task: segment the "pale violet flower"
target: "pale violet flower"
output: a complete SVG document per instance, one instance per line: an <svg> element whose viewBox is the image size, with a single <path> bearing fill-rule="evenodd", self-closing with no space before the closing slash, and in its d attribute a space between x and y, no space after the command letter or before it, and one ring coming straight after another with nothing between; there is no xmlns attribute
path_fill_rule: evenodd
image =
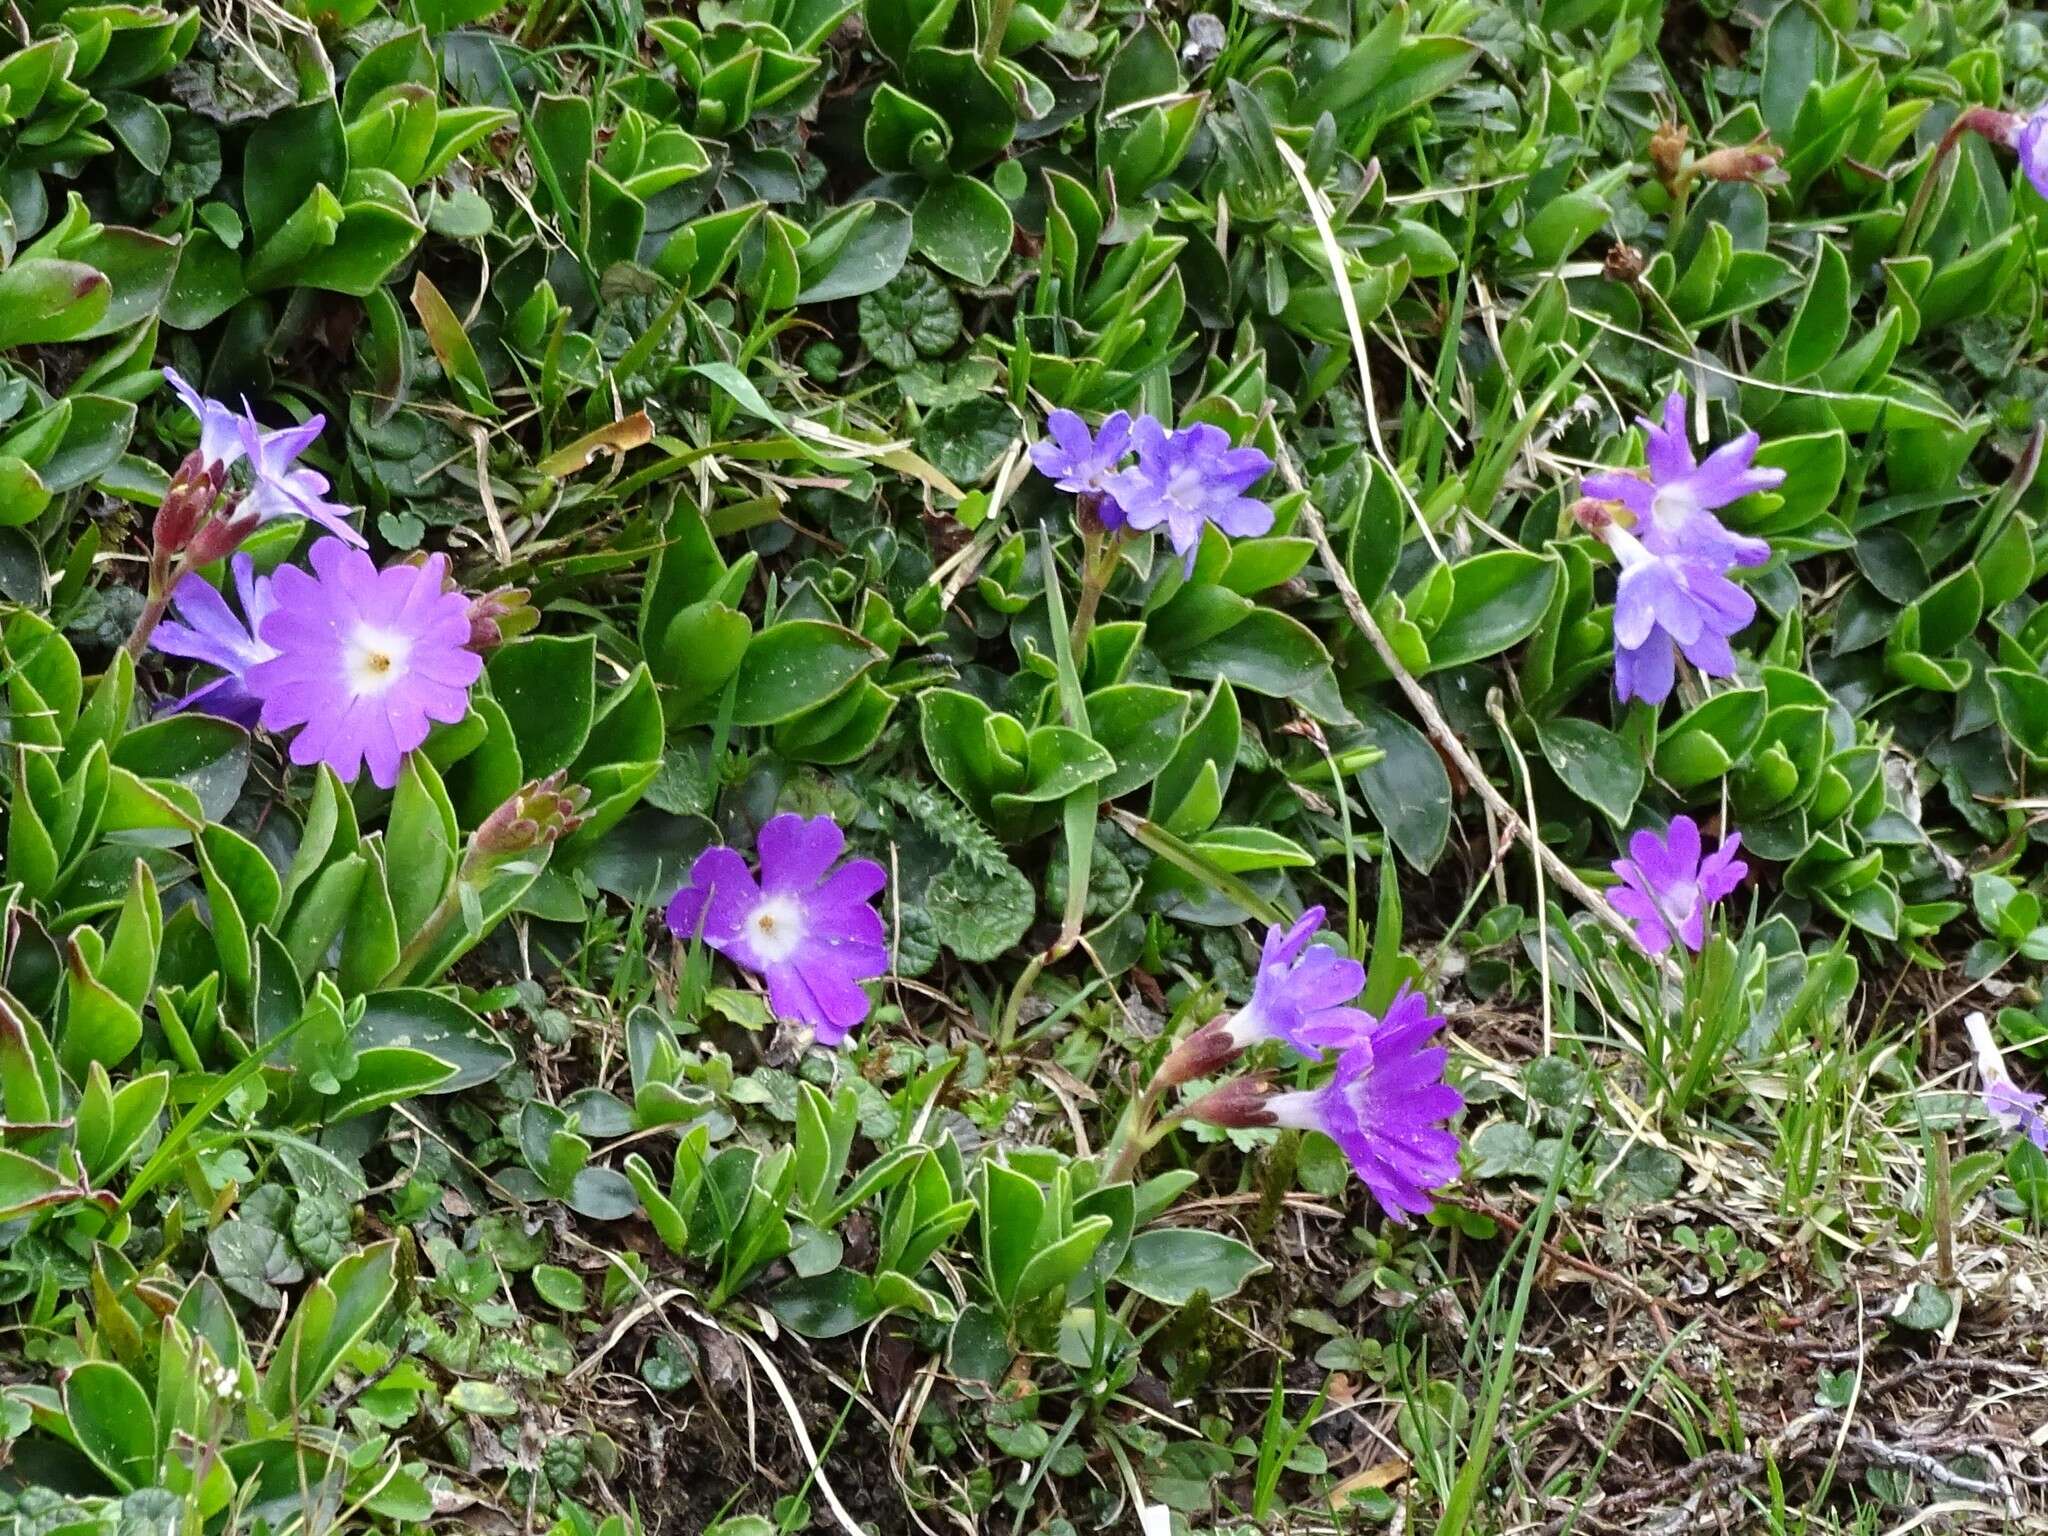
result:
<svg viewBox="0 0 2048 1536"><path fill-rule="evenodd" d="M1324 921L1325 909L1318 905L1307 910L1287 929L1273 924L1265 935L1253 995L1224 1028L1233 1044L1241 1050L1260 1040L1278 1039L1306 1056L1316 1057L1330 1047L1346 1044L1371 1024L1370 1015L1349 1005L1365 987L1365 969L1359 962L1312 940Z"/></svg>
<svg viewBox="0 0 2048 1536"><path fill-rule="evenodd" d="M2048 1119L2043 1116L2044 1095L2019 1088L2011 1078L1986 1014L1974 1011L1965 1017L1965 1028L1971 1042L1981 1084L1982 1102L1989 1117L2005 1131L2016 1131L2043 1151L2048 1153Z"/></svg>
<svg viewBox="0 0 2048 1536"><path fill-rule="evenodd" d="M1668 950L1675 938L1696 953L1704 947L1707 914L1712 905L1729 895L1749 873L1747 863L1739 859L1740 834L1731 834L1714 853L1704 858L1700 828L1690 816L1674 816L1663 839L1648 830L1637 831L1630 840L1630 857L1612 862L1611 868L1622 883L1609 893L1610 905L1634 923L1636 938L1645 950L1658 955Z"/></svg>
<svg viewBox="0 0 2048 1536"><path fill-rule="evenodd" d="M1150 416L1140 418L1131 430L1138 463L1109 477L1105 485L1131 529L1143 532L1163 527L1172 546L1191 573L1205 528L1212 524L1233 538L1264 535L1276 521L1271 506L1244 493L1271 470L1272 462L1261 449L1233 447L1227 433L1212 424L1200 423L1170 432Z"/></svg>
<svg viewBox="0 0 2048 1536"><path fill-rule="evenodd" d="M1631 533L1617 525L1607 528L1605 538L1621 564L1613 618L1616 694L1623 703L1636 698L1656 706L1669 697L1676 680L1675 652L1680 652L1707 677L1731 677L1737 668L1729 640L1754 618L1755 600L1709 561L1672 554L1656 555Z"/></svg>
<svg viewBox="0 0 2048 1536"><path fill-rule="evenodd" d="M1713 513L1751 494L1776 488L1786 477L1782 470L1754 466L1761 438L1751 431L1713 451L1703 464L1696 460L1686 423L1686 400L1674 391L1663 403L1661 423L1638 417L1645 434L1649 478L1624 470L1601 471L1583 477L1582 494L1595 500L1621 502L1636 518L1635 534L1649 553L1700 561L1724 573L1730 567L1762 565L1770 556L1765 540L1734 534Z"/></svg>
<svg viewBox="0 0 2048 1536"><path fill-rule="evenodd" d="M1459 1142L1445 1124L1464 1108L1461 1094L1443 1081L1449 1052L1430 1042L1444 1024L1419 993L1403 989L1379 1021L1366 1017L1365 1027L1344 1045L1329 1082L1315 1089L1275 1093L1257 1075L1233 1079L1188 1106L1188 1118L1228 1127L1278 1126L1321 1132L1337 1143L1377 1203L1398 1223L1432 1210L1431 1192L1455 1179L1459 1171Z"/></svg>
<svg viewBox="0 0 2048 1536"><path fill-rule="evenodd" d="M173 369L165 368L164 377L199 422L201 459L232 469L239 465L247 486L237 508L242 515L254 515L259 525L287 515L307 518L349 544L366 548L367 540L349 523L350 509L326 498L330 483L323 474L296 461L323 431L326 418L318 413L296 427L266 430L246 404L240 412L202 395Z"/></svg>

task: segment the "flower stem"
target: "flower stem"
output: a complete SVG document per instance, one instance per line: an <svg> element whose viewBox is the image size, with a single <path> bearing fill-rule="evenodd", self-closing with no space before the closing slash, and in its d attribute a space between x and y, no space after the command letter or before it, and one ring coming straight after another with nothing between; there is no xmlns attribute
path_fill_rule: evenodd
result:
<svg viewBox="0 0 2048 1536"><path fill-rule="evenodd" d="M1958 114L1935 147L1900 232L1894 251L1901 254L1909 252L1914 246L1936 182L1940 176L1944 163L1956 148L1965 133L1976 132L1995 143L2006 143L2011 137L2013 120L2009 114L1980 106L1969 108Z"/></svg>
<svg viewBox="0 0 2048 1536"><path fill-rule="evenodd" d="M150 579L147 600L123 648L133 661L140 661L154 632L167 612L172 592L185 573L183 557L178 557L168 561L153 558L150 567Z"/></svg>
<svg viewBox="0 0 2048 1536"><path fill-rule="evenodd" d="M1093 627L1101 599L1115 573L1124 536L1121 532L1100 533L1083 524L1083 549L1080 567L1080 583L1070 635L1070 646L1078 667L1085 664L1086 642Z"/></svg>

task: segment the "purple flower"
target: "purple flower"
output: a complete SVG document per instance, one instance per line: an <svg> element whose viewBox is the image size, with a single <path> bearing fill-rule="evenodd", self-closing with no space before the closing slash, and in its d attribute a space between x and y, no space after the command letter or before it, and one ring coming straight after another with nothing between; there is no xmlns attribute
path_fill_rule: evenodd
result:
<svg viewBox="0 0 2048 1536"><path fill-rule="evenodd" d="M2048 103L2037 108L2020 123L2012 139L2023 171L2029 181L2044 198L2048 198Z"/></svg>
<svg viewBox="0 0 2048 1536"><path fill-rule="evenodd" d="M1071 410L1054 409L1047 418L1048 437L1035 442L1030 449L1031 460L1040 473L1053 479L1058 489L1080 496L1097 498L1097 512L1107 527L1121 526L1122 516L1106 484L1129 454L1132 436L1132 418L1126 410L1109 415L1097 433L1091 434L1084 420Z"/></svg>
<svg viewBox="0 0 2048 1536"><path fill-rule="evenodd" d="M1982 1099L1987 1115L2004 1130L2016 1130L2043 1152L2048 1152L2048 1118L2043 1118L2044 1095L2019 1088L2011 1079L1986 1015L1975 1011L1965 1017L1965 1028L1971 1040L1982 1087Z"/></svg>
<svg viewBox="0 0 2048 1536"><path fill-rule="evenodd" d="M1649 480L1627 471L1603 471L1583 477L1582 494L1597 500L1621 502L1637 517L1636 535L1651 554L1700 561L1723 575L1730 567L1759 565L1770 557L1767 542L1730 532L1713 513L1752 493L1773 489L1785 481L1784 471L1753 466L1761 439L1752 431L1712 452L1704 464L1697 463L1686 426L1686 400L1676 391L1664 400L1662 425L1638 417L1645 434Z"/></svg>
<svg viewBox="0 0 2048 1536"><path fill-rule="evenodd" d="M1433 1209L1429 1192L1455 1179L1459 1170L1458 1140L1443 1124L1463 1110L1462 1094L1442 1081L1448 1050L1427 1043L1446 1021L1431 1013L1422 995L1404 988L1381 1018L1342 1050L1333 1078L1320 1089L1271 1095L1264 1106L1274 1125L1322 1131L1339 1145L1379 1205L1398 1223Z"/></svg>
<svg viewBox="0 0 2048 1536"><path fill-rule="evenodd" d="M1674 647L1706 676L1734 676L1735 662L1728 640L1754 618L1755 601L1747 592L1727 579L1721 568L1704 560L1675 554L1656 555L1625 529L1611 525L1604 536L1622 566L1612 621L1616 653L1615 689L1619 700L1640 699L1655 706L1668 698L1675 681Z"/></svg>
<svg viewBox="0 0 2048 1536"><path fill-rule="evenodd" d="M379 787L394 787L404 755L424 741L434 722L455 723L467 714L469 690L482 669L482 659L464 647L470 632L467 596L446 589L446 556L434 555L420 565L398 564L379 571L366 554L324 537L309 552L314 574L287 565L271 577L271 609L256 632L277 654L249 669L246 686L262 701L260 724L271 732L305 726L291 743L290 757L300 765L326 761L345 781L354 781L365 762Z"/></svg>
<svg viewBox="0 0 2048 1536"><path fill-rule="evenodd" d="M1138 456L1136 465L1108 477L1106 486L1130 527L1144 532L1164 525L1173 549L1183 556L1191 574L1205 526L1211 524L1231 536L1260 536L1272 528L1275 514L1266 503L1242 494L1271 470L1272 462L1259 448L1232 448L1228 434L1206 422L1170 432L1148 415L1137 420L1131 434Z"/></svg>
<svg viewBox="0 0 2048 1536"><path fill-rule="evenodd" d="M1704 947L1707 908L1732 892L1748 873L1748 865L1736 857L1741 845L1740 833L1730 834L1715 853L1703 860L1699 826L1687 815L1672 818L1664 840L1647 830L1637 831L1630 840L1630 858L1613 861L1611 867L1623 883L1608 894L1612 907L1634 923L1637 941L1650 953L1661 954L1671 947L1674 932L1695 954Z"/></svg>
<svg viewBox="0 0 2048 1536"><path fill-rule="evenodd" d="M254 515L259 525L284 516L305 517L350 544L366 548L366 539L349 523L349 508L325 499L330 483L320 472L296 464L298 457L321 435L326 418L318 413L299 426L266 431L244 401L242 413L198 393L174 370L166 368L163 375L201 425L200 455L208 464L245 465L249 483L238 509L243 515Z"/></svg>
<svg viewBox="0 0 2048 1536"><path fill-rule="evenodd" d="M682 939L701 933L704 943L738 966L765 979L772 1007L779 1016L810 1026L817 1043L833 1048L866 1017L871 1003L862 983L885 974L890 964L882 918L870 902L886 883L886 871L873 860L855 859L833 868L844 848L844 832L829 815L809 819L788 812L770 819L758 833L759 881L736 850L717 845L697 856L688 882L671 901L666 914L669 928Z"/></svg>
<svg viewBox="0 0 2048 1536"><path fill-rule="evenodd" d="M166 654L202 662L219 669L224 674L167 706L172 711L192 709L231 720L251 730L257 725L263 703L247 686L250 669L276 656L276 650L256 635L276 605L269 578L255 575L250 556L237 553L229 564L243 616L238 617L217 588L196 573L183 577L172 593L172 608L177 617L160 623L150 636L150 646Z"/></svg>
<svg viewBox="0 0 2048 1536"><path fill-rule="evenodd" d="M1305 1056L1319 1057L1325 1048L1350 1044L1373 1023L1369 1014L1349 1006L1365 986L1365 969L1359 962L1311 941L1324 922L1325 909L1318 905L1309 909L1290 927L1271 926L1265 938L1252 998L1225 1027L1229 1037L1240 1050L1259 1040L1280 1039Z"/></svg>

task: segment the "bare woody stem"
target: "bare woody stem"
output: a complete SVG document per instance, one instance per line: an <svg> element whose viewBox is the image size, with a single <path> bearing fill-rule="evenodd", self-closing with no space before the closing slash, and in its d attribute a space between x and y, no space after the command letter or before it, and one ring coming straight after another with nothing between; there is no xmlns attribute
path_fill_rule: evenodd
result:
<svg viewBox="0 0 2048 1536"><path fill-rule="evenodd" d="M1353 623L1364 635L1421 720L1429 739L1479 794L1497 818L1525 844L1559 886L1571 892L1605 927L1640 949L1630 924L1537 835L1488 777L1446 721L1434 698L1410 675L1376 623L1332 545L1318 507L1304 499L1301 517ZM1281 472L1292 490L1304 489L1299 473L1284 452L1280 461ZM1682 984L1682 975L1667 957L1653 957L1668 980Z"/></svg>

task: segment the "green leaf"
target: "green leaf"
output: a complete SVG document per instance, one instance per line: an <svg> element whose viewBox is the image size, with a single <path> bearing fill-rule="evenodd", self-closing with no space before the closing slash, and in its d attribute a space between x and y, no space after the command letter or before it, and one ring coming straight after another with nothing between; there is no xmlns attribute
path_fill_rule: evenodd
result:
<svg viewBox="0 0 2048 1536"><path fill-rule="evenodd" d="M435 1093L450 1093L489 1082L510 1067L515 1057L481 1018L460 1004L435 992L412 987L372 992L364 999L365 1010L354 1032L359 1047L392 1046L411 1047L455 1068L455 1074L433 1088Z"/></svg>
<svg viewBox="0 0 2048 1536"><path fill-rule="evenodd" d="M881 650L848 628L818 620L794 619L768 626L753 638L739 666L734 695L733 722L743 726L766 726L786 721L833 698L884 659Z"/></svg>
<svg viewBox="0 0 2048 1536"><path fill-rule="evenodd" d="M1171 1306L1185 1305L1200 1291L1215 1301L1235 1295L1251 1277L1270 1267L1246 1242L1226 1234L1202 1230L1169 1228L1142 1232L1133 1237L1115 1279L1146 1298Z"/></svg>
<svg viewBox="0 0 2048 1536"><path fill-rule="evenodd" d="M1361 707L1362 744L1378 748L1384 757L1360 771L1359 780L1368 805L1406 861L1419 871L1428 872L1441 854L1449 834L1452 787L1444 763L1428 739L1405 719L1369 701Z"/></svg>
<svg viewBox="0 0 2048 1536"><path fill-rule="evenodd" d="M141 1384L123 1366L108 1360L87 1360L72 1367L65 1375L62 1388L65 1417L81 1451L124 1493L156 1483L157 1460L155 1412Z"/></svg>
<svg viewBox="0 0 2048 1536"><path fill-rule="evenodd" d="M1571 791L1599 809L1618 827L1628 822L1646 777L1641 757L1616 734L1592 721L1564 718L1540 727L1537 734L1543 755Z"/></svg>
<svg viewBox="0 0 2048 1536"><path fill-rule="evenodd" d="M497 649L487 666L492 696L510 721L525 775L533 780L570 766L582 751L592 729L595 707L595 635L534 637Z"/></svg>
<svg viewBox="0 0 2048 1536"><path fill-rule="evenodd" d="M1543 618L1558 579L1559 565L1555 560L1515 550L1497 550L1475 556L1450 567L1452 594L1449 609L1427 640L1432 671L1495 655L1526 638Z"/></svg>
<svg viewBox="0 0 2048 1536"><path fill-rule="evenodd" d="M31 344L48 344L69 341L89 334L109 309L113 290L107 277L94 268L78 262L31 257L0 271L0 351Z"/></svg>
<svg viewBox="0 0 2048 1536"><path fill-rule="evenodd" d="M949 350L960 337L963 322L960 308L950 289L925 267L907 266L879 290L861 298L858 308L859 335L863 344L876 359L894 370L912 367L919 357L935 357Z"/></svg>
<svg viewBox="0 0 2048 1536"><path fill-rule="evenodd" d="M993 283L1010 251L1016 230L1008 207L992 189L972 177L956 176L936 183L925 191L912 213L911 240L917 252L942 270L978 288Z"/></svg>

